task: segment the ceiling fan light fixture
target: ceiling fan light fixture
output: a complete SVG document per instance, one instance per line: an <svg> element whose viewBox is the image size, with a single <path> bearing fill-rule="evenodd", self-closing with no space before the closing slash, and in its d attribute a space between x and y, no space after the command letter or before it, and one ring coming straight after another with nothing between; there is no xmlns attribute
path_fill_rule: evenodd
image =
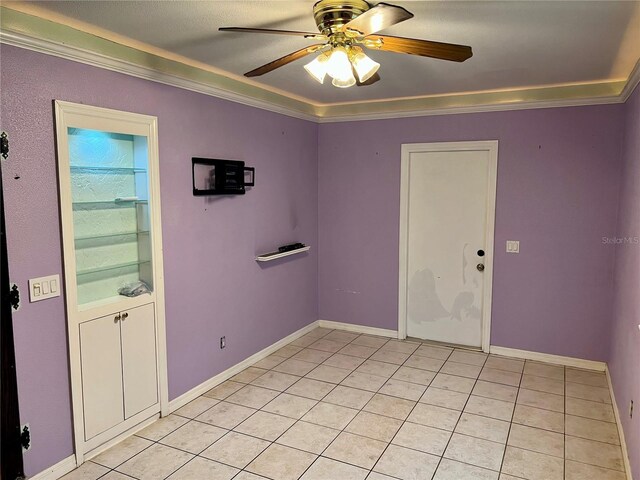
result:
<svg viewBox="0 0 640 480"><path fill-rule="evenodd" d="M376 62L369 57L359 48L353 57L352 64L361 83L363 83L370 79L378 70L380 68L380 64Z"/></svg>
<svg viewBox="0 0 640 480"><path fill-rule="evenodd" d="M329 57L326 53L322 53L312 61L304 66L305 70L316 80L322 85L327 74Z"/></svg>
<svg viewBox="0 0 640 480"><path fill-rule="evenodd" d="M334 78L332 81L332 85L339 88L347 88L352 86L356 84L356 80L352 73L352 75L348 78L344 79L338 79Z"/></svg>
<svg viewBox="0 0 640 480"><path fill-rule="evenodd" d="M329 60L327 64L327 72L333 79L341 81L346 81L353 77L352 67L346 50L344 46L339 46L332 49Z"/></svg>

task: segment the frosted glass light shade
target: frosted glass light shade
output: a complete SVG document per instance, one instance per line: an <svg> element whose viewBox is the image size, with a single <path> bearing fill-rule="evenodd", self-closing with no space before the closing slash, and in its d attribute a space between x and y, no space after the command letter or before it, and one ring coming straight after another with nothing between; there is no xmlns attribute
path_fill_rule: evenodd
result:
<svg viewBox="0 0 640 480"><path fill-rule="evenodd" d="M335 47L332 51L327 66L327 73L334 79L344 82L348 81L353 76L351 63L346 50L344 47Z"/></svg>
<svg viewBox="0 0 640 480"><path fill-rule="evenodd" d="M362 52L358 52L354 57L352 63L360 81L361 82L365 82L369 79L376 73L380 66L380 64L376 62Z"/></svg>
<svg viewBox="0 0 640 480"><path fill-rule="evenodd" d="M323 85L324 80L326 76L327 72L329 57L323 53L317 57L311 62L304 66L305 70L316 80Z"/></svg>
<svg viewBox="0 0 640 480"><path fill-rule="evenodd" d="M340 88L347 88L354 85L356 82L356 80L352 73L352 75L349 78L345 79L333 79L332 82L333 85Z"/></svg>

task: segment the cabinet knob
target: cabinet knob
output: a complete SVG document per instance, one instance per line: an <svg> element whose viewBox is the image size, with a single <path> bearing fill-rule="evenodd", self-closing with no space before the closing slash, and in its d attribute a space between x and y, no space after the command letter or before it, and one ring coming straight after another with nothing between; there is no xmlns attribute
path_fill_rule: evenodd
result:
<svg viewBox="0 0 640 480"><path fill-rule="evenodd" d="M119 315L118 313L114 318L114 323L118 323L116 322L120 321L121 317L120 313Z"/></svg>
<svg viewBox="0 0 640 480"><path fill-rule="evenodd" d="M122 320L124 321L129 316L127 312L126 312L122 314Z"/></svg>

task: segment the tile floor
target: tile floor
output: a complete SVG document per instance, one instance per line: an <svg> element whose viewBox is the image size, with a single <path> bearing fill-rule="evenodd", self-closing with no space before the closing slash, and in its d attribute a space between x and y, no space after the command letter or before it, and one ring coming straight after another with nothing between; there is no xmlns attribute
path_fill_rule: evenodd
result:
<svg viewBox="0 0 640 480"><path fill-rule="evenodd" d="M318 328L236 375L170 415L158 421L71 472L64 479L217 480L518 480L626 480L619 438L604 374L444 347Z"/></svg>

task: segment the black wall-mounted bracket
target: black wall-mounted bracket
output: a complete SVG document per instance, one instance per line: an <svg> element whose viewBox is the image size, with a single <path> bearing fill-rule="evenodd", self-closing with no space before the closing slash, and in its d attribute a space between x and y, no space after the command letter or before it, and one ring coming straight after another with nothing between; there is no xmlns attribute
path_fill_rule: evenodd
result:
<svg viewBox="0 0 640 480"><path fill-rule="evenodd" d="M7 133L3 131L0 135L0 156L2 156L2 158L7 159L9 154L9 141Z"/></svg>
<svg viewBox="0 0 640 480"><path fill-rule="evenodd" d="M245 166L243 161L211 159L192 157L192 170L193 196L222 195L244 195L246 187L251 187L255 185L255 168Z"/></svg>

